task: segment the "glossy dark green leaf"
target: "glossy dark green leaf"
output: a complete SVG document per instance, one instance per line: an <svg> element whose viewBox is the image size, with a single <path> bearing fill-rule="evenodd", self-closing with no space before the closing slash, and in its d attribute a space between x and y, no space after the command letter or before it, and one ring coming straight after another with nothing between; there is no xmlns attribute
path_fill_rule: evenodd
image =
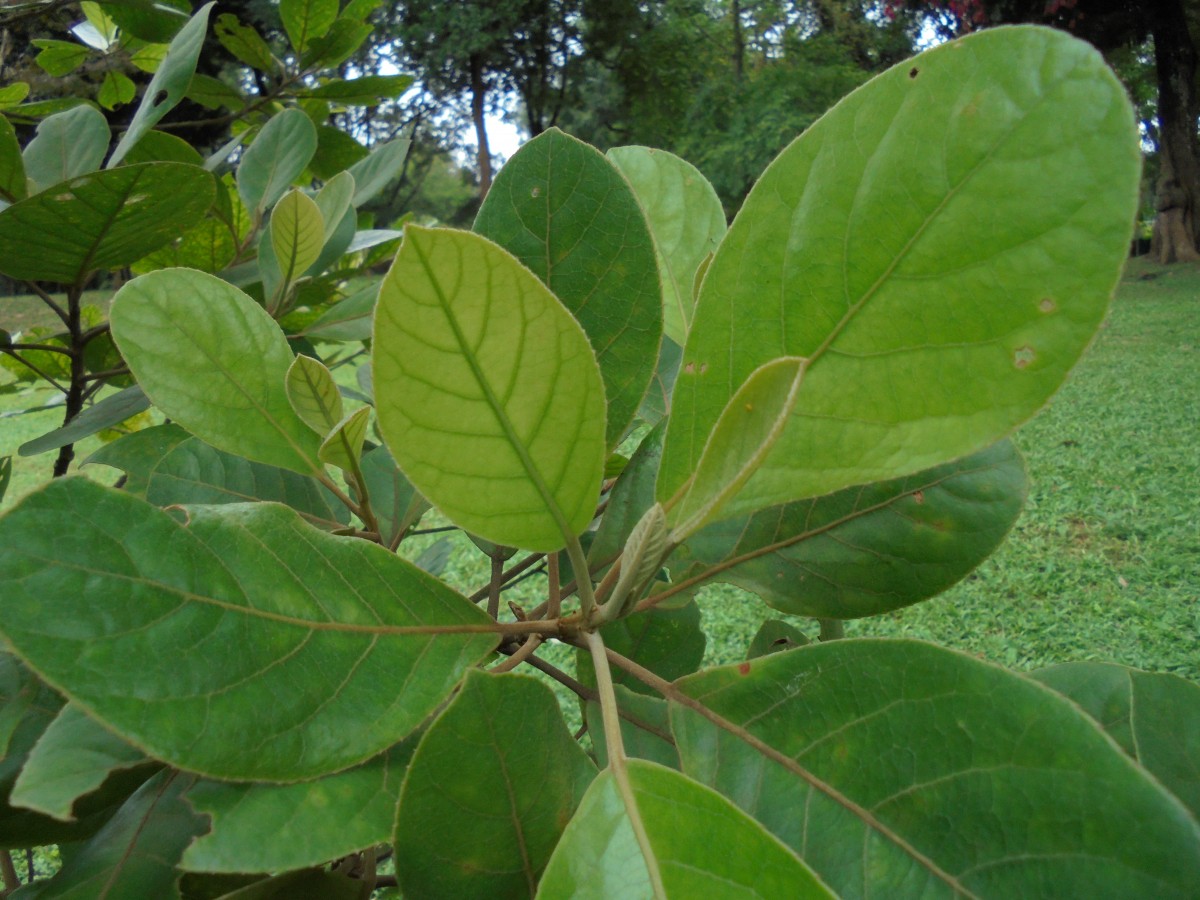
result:
<svg viewBox="0 0 1200 900"><path fill-rule="evenodd" d="M607 155L629 181L642 206L654 238L663 294L663 334L679 345L685 344L694 306L693 284L702 261L715 251L726 231L724 210L715 189L693 165L670 153L646 147L632 146L610 149Z"/></svg>
<svg viewBox="0 0 1200 900"><path fill-rule="evenodd" d="M111 820L86 844L71 855L54 877L27 894L37 900L123 900L136 897L176 900L180 897L176 865L187 843L207 829L204 819L193 812L182 796L193 780L191 776L165 769L153 777L134 793Z"/></svg>
<svg viewBox="0 0 1200 900"><path fill-rule="evenodd" d="M1089 715L1127 752L1179 799L1200 821L1200 755L1200 686L1172 674L1146 672L1117 665L1092 662L1077 662L1054 666L1034 672L1033 677L1075 702Z"/></svg>
<svg viewBox="0 0 1200 900"><path fill-rule="evenodd" d="M597 771L567 730L557 701L548 687L529 676L470 672L460 692L424 735L409 768L398 808L395 842L400 882L406 896L467 898L533 897L538 879L562 833Z"/></svg>
<svg viewBox="0 0 1200 900"><path fill-rule="evenodd" d="M608 900L612 898L668 898L674 900L745 898L804 900L833 896L794 853L719 794L668 768L638 759L627 763L633 803L644 835L639 840L625 799L611 770L604 771L591 786L550 862L537 896L546 900L565 898Z"/></svg>
<svg viewBox="0 0 1200 900"><path fill-rule="evenodd" d="M321 869L308 869L283 874L256 883L222 896L219 900L361 900L364 881Z"/></svg>
<svg viewBox="0 0 1200 900"><path fill-rule="evenodd" d="M700 667L706 644L706 636L701 627L700 609L694 601L678 609L651 609L622 618L603 627L600 632L608 648L632 659L666 680L673 680L696 671ZM578 678L589 686L595 686L595 676L590 656L586 651L578 650L576 658ZM626 672L613 671L613 681L639 693L652 694L653 690Z"/></svg>
<svg viewBox="0 0 1200 900"><path fill-rule="evenodd" d="M194 270L174 269L153 272L130 281L116 294L110 314L113 337L133 373L156 407L217 449L312 476L323 471L316 457L320 439L293 411L286 394L285 377L294 357L282 332L261 306L221 279ZM220 317L208 314L214 307L224 310Z"/></svg>
<svg viewBox="0 0 1200 900"><path fill-rule="evenodd" d="M369 151L351 135L331 126L323 125L318 128L318 147L309 165L310 170L317 178L328 180L338 173L344 171L368 157Z"/></svg>
<svg viewBox="0 0 1200 900"><path fill-rule="evenodd" d="M122 31L143 41L166 43L172 39L188 20L191 9L190 0L119 0L113 2L104 3L105 10Z"/></svg>
<svg viewBox="0 0 1200 900"><path fill-rule="evenodd" d="M109 396L87 408L66 425L22 444L18 450L20 456L32 456L76 442L121 422L148 409L151 404L139 386L134 385Z"/></svg>
<svg viewBox="0 0 1200 900"><path fill-rule="evenodd" d="M197 73L193 77L189 85L186 97L209 110L226 109L235 112L242 110L246 104L246 98L234 88L219 79Z"/></svg>
<svg viewBox="0 0 1200 900"><path fill-rule="evenodd" d="M588 559L593 569L607 566L620 554L634 527L654 503L654 493L665 428L661 426L653 429L644 437L610 494L605 512L589 551Z"/></svg>
<svg viewBox="0 0 1200 900"><path fill-rule="evenodd" d="M123 488L129 492L144 496L153 470L166 455L177 445L190 438L189 434L178 425L171 423L140 430L103 445L84 460L83 465L97 464L109 466L125 473L127 481Z"/></svg>
<svg viewBox="0 0 1200 900"><path fill-rule="evenodd" d="M79 176L94 172L100 167L109 146L110 130L104 115L92 106L81 105L48 117L39 123L35 136L25 148L22 154L26 176L32 181L37 192Z"/></svg>
<svg viewBox="0 0 1200 900"><path fill-rule="evenodd" d="M1186 897L1200 884L1200 830L1183 806L1130 760L1079 709L1039 684L963 654L912 641L840 639L686 677L677 687L743 732L725 731L690 709L672 702L672 723L685 772L722 792L798 852L840 894L847 897L1055 896Z"/></svg>
<svg viewBox="0 0 1200 900"><path fill-rule="evenodd" d="M794 626L781 620L772 619L763 622L748 647L747 658L754 659L775 653L806 645L811 642L804 633Z"/></svg>
<svg viewBox="0 0 1200 900"><path fill-rule="evenodd" d="M12 471L12 459L11 455L0 457L0 501L2 501L11 481Z"/></svg>
<svg viewBox="0 0 1200 900"><path fill-rule="evenodd" d="M309 42L308 49L302 57L301 65L305 67L317 67L328 70L338 67L356 52L373 30L372 25L343 16L334 21L327 32L317 39Z"/></svg>
<svg viewBox="0 0 1200 900"><path fill-rule="evenodd" d="M10 797L11 804L35 810L64 821L74 821L73 808L78 798L99 788L112 771L131 768L149 761L143 753L94 721L73 704L68 704L59 713L34 746L17 779Z"/></svg>
<svg viewBox="0 0 1200 900"><path fill-rule="evenodd" d="M212 176L198 167L157 161L91 173L57 185L0 211L0 241L11 250L0 259L0 270L14 279L43 280L74 284L94 270L126 266L167 243L200 220L211 204L214 190Z"/></svg>
<svg viewBox="0 0 1200 900"><path fill-rule="evenodd" d="M674 769L680 769L679 756L671 733L667 702L659 698L637 693L620 684L613 686L619 711L624 752L629 757L649 760ZM585 706L585 718L598 763L602 768L608 765L607 739L604 730L601 706L597 701L588 701Z"/></svg>
<svg viewBox="0 0 1200 900"><path fill-rule="evenodd" d="M670 403L682 358L683 348L664 335L655 372L647 392L638 410L638 418L652 426L667 416L670 410Z"/></svg>
<svg viewBox="0 0 1200 900"><path fill-rule="evenodd" d="M329 491L313 478L223 452L196 438L188 438L172 448L157 461L149 474L145 498L156 506L242 503L256 501L272 501L282 503L292 508L311 524L327 530L339 528L348 522L348 511Z"/></svg>
<svg viewBox="0 0 1200 900"><path fill-rule="evenodd" d="M265 73L271 73L278 65L265 41L254 27L241 22L236 15L225 13L218 16L214 28L214 32L221 44L238 60Z"/></svg>
<svg viewBox="0 0 1200 900"><path fill-rule="evenodd" d="M210 816L212 830L192 844L183 855L182 868L195 871L236 873L285 871L314 866L390 840L404 771L416 741L401 745L357 767L318 779L289 785L245 784L200 780L188 791L187 799L197 811Z"/></svg>
<svg viewBox="0 0 1200 900"><path fill-rule="evenodd" d="M385 187L399 176L412 141L405 139L394 139L385 143L377 145L363 158L355 162L346 169L354 177L356 188L352 203L357 209L374 197ZM345 157L346 151L344 144L340 152Z"/></svg>
<svg viewBox="0 0 1200 900"><path fill-rule="evenodd" d="M296 513L274 503L192 508L186 525L141 500L80 478L65 478L27 496L0 520L0 539L7 550L0 563L0 579L11 586L0 599L0 632L31 666L94 717L152 755L182 768L220 778L285 782L318 776L362 762L405 737L443 700L463 673L496 646L483 612L407 562L366 541L331 536L305 525ZM53 603L59 614L45 616L46 603Z"/></svg>
<svg viewBox="0 0 1200 900"><path fill-rule="evenodd" d="M652 378L662 331L662 302L654 244L637 198L619 171L598 150L553 128L523 145L498 175L477 215L474 230L505 247L534 272L580 321L599 360L608 404L607 444L614 449L634 416Z"/></svg>
<svg viewBox="0 0 1200 900"><path fill-rule="evenodd" d="M107 168L116 167L124 158L126 153L173 108L184 98L194 74L206 33L209 14L216 2L211 2L201 6L171 40L166 56L158 67L128 127L109 159Z"/></svg>
<svg viewBox="0 0 1200 900"><path fill-rule="evenodd" d="M731 583L758 594L769 605L785 613L826 618L856 618L890 611L937 595L967 575L997 548L1021 512L1026 486L1023 462L1013 444L1007 440L971 456L906 478L847 489L828 496L767 509L752 516L718 523L692 536L669 560L673 580L697 585L714 581Z"/></svg>
<svg viewBox="0 0 1200 900"><path fill-rule="evenodd" d="M349 80L334 80L303 92L304 96L357 106L373 106L390 99L398 97L407 91L414 81L411 75L368 75Z"/></svg>
<svg viewBox="0 0 1200 900"><path fill-rule="evenodd" d="M744 489L765 507L829 493L847 486L905 476L991 445L1042 407L1091 340L1104 315L1124 262L1136 206L1142 153L1125 91L1094 47L1055 29L988 29L929 51L884 73L845 99L783 152L754 187L705 275L673 401L658 494L671 496L694 470L705 441L733 392L758 365L785 354L808 359L804 383L784 434Z"/></svg>
<svg viewBox="0 0 1200 900"><path fill-rule="evenodd" d="M563 548L568 534L581 535L594 516L605 455L603 384L587 339L579 325L541 282L504 250L479 235L445 229L409 227L396 260L382 284L375 319L372 363L377 416L382 437L409 480L456 524L495 543L549 552Z"/></svg>
<svg viewBox="0 0 1200 900"><path fill-rule="evenodd" d="M20 148L13 126L7 117L0 116L0 198L12 203L25 198L28 193L25 170Z"/></svg>
<svg viewBox="0 0 1200 900"><path fill-rule="evenodd" d="M288 108L272 117L245 151L237 169L237 189L246 207L259 213L271 207L288 189L309 163L317 147L316 129L309 118L299 109Z"/></svg>

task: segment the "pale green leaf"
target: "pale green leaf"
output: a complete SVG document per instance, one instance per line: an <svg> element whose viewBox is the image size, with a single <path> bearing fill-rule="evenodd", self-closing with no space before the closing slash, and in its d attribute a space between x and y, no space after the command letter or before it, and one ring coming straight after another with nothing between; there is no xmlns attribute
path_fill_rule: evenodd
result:
<svg viewBox="0 0 1200 900"><path fill-rule="evenodd" d="M76 799L99 788L112 771L136 766L149 761L143 753L95 722L73 704L67 704L35 744L14 786L9 801L15 805L33 809L64 821L74 821L72 810Z"/></svg>
<svg viewBox="0 0 1200 900"><path fill-rule="evenodd" d="M764 364L755 370L731 397L708 438L693 475L675 497L680 501L670 511L673 541L677 543L710 522L760 508L765 504L739 493L779 438L797 399L805 371L805 359L785 357ZM668 502L672 498L662 495L660 478L660 502Z"/></svg>
<svg viewBox="0 0 1200 900"><path fill-rule="evenodd" d="M310 41L325 34L338 16L338 0L280 0L279 9L280 18L293 48L300 54L306 49Z"/></svg>
<svg viewBox="0 0 1200 900"><path fill-rule="evenodd" d="M155 463L146 476L145 500L157 506L243 503L257 501L275 501L291 507L312 525L327 530L343 527L349 520L348 511L328 490L313 478L223 452L196 438L189 437L168 449Z"/></svg>
<svg viewBox="0 0 1200 900"><path fill-rule="evenodd" d="M452 590L374 543L320 533L283 506L262 503L190 509L186 525L139 499L80 478L64 478L26 497L0 520L0 579L8 586L0 600L0 634L38 673L97 719L149 754L180 768L223 779L286 782L316 777L360 763L393 745L417 727L446 697L464 673L497 644L485 614ZM46 603L53 603L58 615L46 617Z"/></svg>
<svg viewBox="0 0 1200 900"><path fill-rule="evenodd" d="M26 82L18 81L0 88L0 110L8 109L22 103L30 92L30 85ZM74 99L66 100L70 106L78 105L81 101ZM21 110L28 113L27 106L34 104L29 104Z"/></svg>
<svg viewBox="0 0 1200 900"><path fill-rule="evenodd" d="M174 447L190 439L190 435L176 424L169 423L140 430L103 445L89 456L81 465L99 464L112 467L125 473L127 479L124 490L144 497L153 470Z"/></svg>
<svg viewBox="0 0 1200 900"><path fill-rule="evenodd" d="M171 41L166 55L146 89L141 102L133 118L107 163L109 169L119 164L130 149L172 109L183 99L190 85L204 40L209 14L216 2L210 2L201 7L179 31Z"/></svg>
<svg viewBox="0 0 1200 900"><path fill-rule="evenodd" d="M369 424L371 408L364 406L349 414L333 428L319 449L319 457L321 461L338 467L348 472L356 467L362 455L362 450Z"/></svg>
<svg viewBox="0 0 1200 900"><path fill-rule="evenodd" d="M288 108L272 117L245 151L237 170L237 189L246 207L259 213L271 206L288 190L294 180L302 173L315 152L317 144L316 130L309 118L300 109Z"/></svg>
<svg viewBox="0 0 1200 900"><path fill-rule="evenodd" d="M287 283L291 283L309 268L318 259L325 240L325 224L320 210L314 200L298 190L291 190L278 201L271 213L271 232L272 246L282 274Z"/></svg>
<svg viewBox="0 0 1200 900"><path fill-rule="evenodd" d="M324 241L329 241L337 227L350 208L355 190L354 177L347 172L340 172L335 175L323 186L314 199L319 210L324 224Z"/></svg>
<svg viewBox="0 0 1200 900"><path fill-rule="evenodd" d="M227 109L234 112L242 110L246 104L246 99L240 92L219 79L198 73L193 76L187 92L187 98L208 109Z"/></svg>
<svg viewBox="0 0 1200 900"><path fill-rule="evenodd" d="M263 308L239 290L213 276L184 268L156 271L130 281L116 294L110 314L113 337L139 383L157 408L209 444L236 455L310 475L324 472L317 459L318 437L291 409L284 382L293 357L283 333ZM222 316L211 315L212 309L222 309Z"/></svg>
<svg viewBox="0 0 1200 900"><path fill-rule="evenodd" d="M398 807L395 839L400 885L407 897L533 897L538 879L563 831L596 773L596 768L567 730L557 701L548 687L527 675L493 675L471 671L460 692L427 730L412 760Z"/></svg>
<svg viewBox="0 0 1200 900"><path fill-rule="evenodd" d="M97 100L104 109L113 110L132 101L136 95L136 86L127 76L119 72L110 71L106 73L97 94Z"/></svg>
<svg viewBox="0 0 1200 900"><path fill-rule="evenodd" d="M356 187L352 203L357 209L374 197L385 187L400 175L411 144L409 139L395 139L376 146L366 157L353 162L346 170L354 177ZM357 151L349 155L343 141L338 157L343 161L350 159L350 155L357 155Z"/></svg>
<svg viewBox="0 0 1200 900"><path fill-rule="evenodd" d="M653 240L636 197L621 173L598 150L553 128L526 143L501 170L478 213L473 230L500 244L531 269L579 320L599 361L607 402L607 447L614 450L635 414L653 374L662 330L662 300Z"/></svg>
<svg viewBox="0 0 1200 900"><path fill-rule="evenodd" d="M190 228L207 213L213 197L213 177L198 167L157 161L86 174L28 198L0 211L0 241L10 251L0 256L0 270L12 278L77 283L94 271L128 266Z"/></svg>
<svg viewBox="0 0 1200 900"><path fill-rule="evenodd" d="M130 62L141 71L154 74L166 58L169 51L169 44L163 43L148 43L141 46L130 54Z"/></svg>
<svg viewBox="0 0 1200 900"><path fill-rule="evenodd" d="M963 654L910 640L839 640L812 645L684 678L677 687L731 724L731 731L673 701L672 724L685 772L722 792L796 851L839 894L846 897L1191 897L1200 881L1200 829L1184 808L1117 748L1079 709L1039 684Z"/></svg>
<svg viewBox="0 0 1200 900"><path fill-rule="evenodd" d="M805 900L833 896L800 859L759 825L718 794L675 771L650 762L632 759L627 764L636 810L644 828L648 849L641 848L614 774L608 769L593 782L551 859L537 895L544 900L564 898L637 900L658 896L679 900L740 898ZM656 869L664 893L656 894L649 867Z"/></svg>
<svg viewBox="0 0 1200 900"><path fill-rule="evenodd" d="M1126 751L1169 790L1200 820L1200 762L1195 749L1200 746L1200 686L1170 673L1153 673L1111 664L1092 662L1078 662L1054 666L1031 673L1033 677L1077 703Z"/></svg>
<svg viewBox="0 0 1200 900"><path fill-rule="evenodd" d="M88 56L90 51L86 46L73 42L41 38L30 42L40 51L35 58L35 63L48 74L55 77L65 76L80 66Z"/></svg>
<svg viewBox="0 0 1200 900"><path fill-rule="evenodd" d="M283 871L317 865L390 840L405 768L416 741L408 741L359 766L336 774L292 785L244 784L200 780L188 791L187 798L194 808L212 818L212 830L193 843L184 854L181 867L192 871L225 873Z"/></svg>
<svg viewBox="0 0 1200 900"><path fill-rule="evenodd" d="M368 340L371 336L375 308L379 292L379 284L374 284L339 301L303 330L302 334L309 337L335 341L351 341Z"/></svg>
<svg viewBox="0 0 1200 900"><path fill-rule="evenodd" d="M321 437L328 435L344 416L341 395L330 371L321 362L306 355L297 355L287 370L285 382L288 400L296 414Z"/></svg>
<svg viewBox="0 0 1200 900"><path fill-rule="evenodd" d="M726 231L725 215L721 202L712 186L696 168L684 160L666 151L637 146L612 148L607 155L630 183L644 211L654 240L663 296L663 328L665 336L681 346L685 344L694 306L693 287L703 260L715 251Z"/></svg>
<svg viewBox="0 0 1200 900"><path fill-rule="evenodd" d="M192 145L178 136L158 130L152 130L147 132L139 142L127 153L125 161L126 165L145 162L159 162L163 161L189 164L198 167L203 167L204 159Z"/></svg>
<svg viewBox="0 0 1200 900"><path fill-rule="evenodd" d="M998 547L1020 514L1026 490L1024 467L1017 449L1007 440L969 457L904 478L845 490L823 497L766 509L748 518L732 519L706 528L689 538L668 561L674 581L695 587L710 582L726 582L756 593L770 606L788 614L828 618L855 618L883 613L938 595L972 571Z"/></svg>
<svg viewBox="0 0 1200 900"><path fill-rule="evenodd" d="M541 282L503 250L480 236L463 232L407 226L403 245L382 285L375 320L372 363L379 428L396 461L418 490L458 525L495 543L551 552L564 546L568 534L580 535L594 516L604 459L604 396L598 368L583 330Z"/></svg>
<svg viewBox="0 0 1200 900"><path fill-rule="evenodd" d="M1094 48L1059 31L1023 27L986 30L935 48L877 77L841 102L772 162L747 199L705 276L676 389L660 480L660 495L672 495L694 470L705 441L733 392L756 367L773 358L792 354L809 360L800 393L784 433L745 489L757 504L772 505L919 471L989 446L1036 412L1060 384L1101 323L1124 261L1137 202L1141 153L1126 93Z"/></svg>
<svg viewBox="0 0 1200 900"><path fill-rule="evenodd" d="M39 123L34 137L25 148L22 154L26 175L33 182L36 192L84 174L95 172L100 166L109 145L110 130L104 115L92 106L82 105L50 116Z"/></svg>
<svg viewBox="0 0 1200 900"><path fill-rule="evenodd" d="M149 408L150 403L139 386L134 385L108 396L91 406L86 408L66 425L26 442L19 447L18 452L20 456L31 456L74 443L84 438L125 421Z"/></svg>

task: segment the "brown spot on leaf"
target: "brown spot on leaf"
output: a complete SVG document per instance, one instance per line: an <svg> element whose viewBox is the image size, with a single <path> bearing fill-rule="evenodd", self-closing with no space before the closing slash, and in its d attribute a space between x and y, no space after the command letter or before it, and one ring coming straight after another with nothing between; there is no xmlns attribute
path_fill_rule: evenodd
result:
<svg viewBox="0 0 1200 900"><path fill-rule="evenodd" d="M914 66L915 67L911 68L908 74L910 79L914 79L918 76L919 72L919 68Z"/></svg>
<svg viewBox="0 0 1200 900"><path fill-rule="evenodd" d="M1057 308L1054 299L1049 297L1045 297L1039 302L1038 307L1041 312L1048 314L1052 312Z"/></svg>
<svg viewBox="0 0 1200 900"><path fill-rule="evenodd" d="M537 198L540 194L540 186L534 186L531 191L531 198Z"/></svg>
<svg viewBox="0 0 1200 900"><path fill-rule="evenodd" d="M1036 356L1034 349L1029 346L1024 346L1016 349L1013 359L1014 365L1017 369L1023 369L1029 366L1035 360Z"/></svg>
<svg viewBox="0 0 1200 900"><path fill-rule="evenodd" d="M701 363L699 371L700 371L700 374L705 374L708 368L708 364L705 362Z"/></svg>
<svg viewBox="0 0 1200 900"><path fill-rule="evenodd" d="M745 405L745 409L748 413L749 412L753 411L754 407L752 403L746 403Z"/></svg>
<svg viewBox="0 0 1200 900"><path fill-rule="evenodd" d="M918 504L923 504L925 500L923 491L917 490L912 495L914 501Z"/></svg>
<svg viewBox="0 0 1200 900"><path fill-rule="evenodd" d="M749 662L743 662L738 665L738 672L742 675L748 675L751 670L751 666Z"/></svg>
<svg viewBox="0 0 1200 900"><path fill-rule="evenodd" d="M690 362L685 364L683 368L684 373L690 375L695 373L696 367L694 362Z"/></svg>

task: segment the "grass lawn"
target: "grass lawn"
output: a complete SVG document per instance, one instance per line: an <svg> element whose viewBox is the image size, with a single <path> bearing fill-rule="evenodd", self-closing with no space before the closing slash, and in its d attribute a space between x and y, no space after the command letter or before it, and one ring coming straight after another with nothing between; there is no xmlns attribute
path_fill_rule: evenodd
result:
<svg viewBox="0 0 1200 900"><path fill-rule="evenodd" d="M1104 660L1200 679L1200 266L1157 267L1136 259L1130 265L1109 320L1093 348L1047 409L1019 432L1016 439L1027 459L1031 485L1027 507L1007 543L969 578L943 596L888 616L848 623L847 635L899 635L930 639L1022 670L1082 658ZM738 660L767 610L756 597L721 585L701 593L700 604L710 628L709 662ZM13 454L22 442L60 424L61 410L0 418L0 455ZM454 541L443 577L474 588L486 577L486 560ZM53 453L30 459L14 458L14 483L4 504L48 475ZM49 400L50 391L0 395L0 414ZM536 579L507 596L519 602L533 597L540 584ZM414 554L440 539L433 535L412 540ZM11 300L0 301L0 326L10 319ZM813 636L813 623L794 620ZM82 460L91 449L86 444L77 455Z"/></svg>

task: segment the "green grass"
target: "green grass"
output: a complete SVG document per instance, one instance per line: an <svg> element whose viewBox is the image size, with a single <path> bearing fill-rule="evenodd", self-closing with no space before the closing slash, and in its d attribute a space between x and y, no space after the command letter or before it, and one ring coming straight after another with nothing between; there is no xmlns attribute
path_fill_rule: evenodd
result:
<svg viewBox="0 0 1200 900"><path fill-rule="evenodd" d="M1131 263L1111 315L1092 349L1047 409L1019 432L1016 439L1027 459L1031 485L1027 508L1004 546L965 581L940 597L890 615L849 623L846 634L906 636L927 639L1023 670L1070 660L1098 659L1200 679L1200 338L1200 266L1155 267L1137 259ZM711 639L706 661L717 663L740 659L761 620L775 615L754 596L722 585L701 592L700 602ZM0 455L14 453L18 444L59 424L60 411L0 419ZM443 576L450 582L473 589L487 579L486 560L458 537ZM52 464L52 453L31 459L15 459L14 485L4 502L46 477ZM534 606L545 581L539 577L504 595L516 602ZM0 396L0 412L50 397L45 393ZM433 535L413 540L410 552L415 556L439 538ZM811 635L816 631L812 621L794 620ZM555 661L569 666L568 653L556 653Z"/></svg>

